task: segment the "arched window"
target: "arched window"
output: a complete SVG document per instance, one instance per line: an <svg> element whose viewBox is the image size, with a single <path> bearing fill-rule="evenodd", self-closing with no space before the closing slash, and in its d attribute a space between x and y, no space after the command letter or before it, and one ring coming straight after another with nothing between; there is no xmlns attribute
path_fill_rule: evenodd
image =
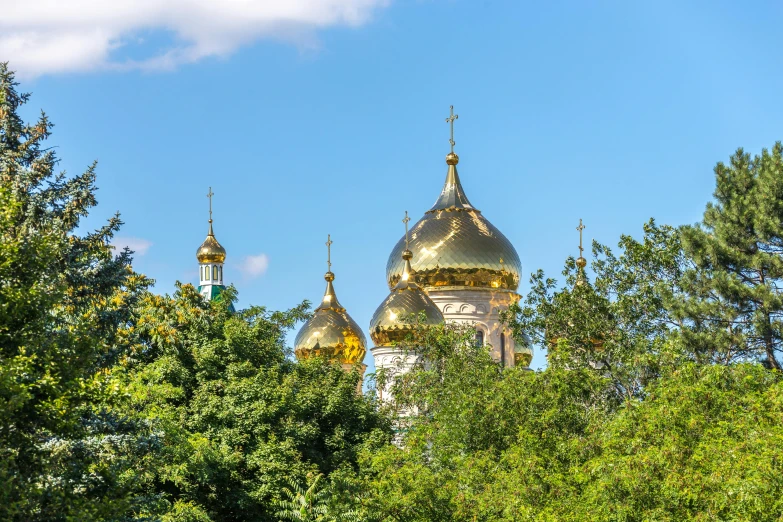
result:
<svg viewBox="0 0 783 522"><path fill-rule="evenodd" d="M219 279L221 282L223 278L222 273L222 266L220 266L219 269Z"/></svg>
<svg viewBox="0 0 783 522"><path fill-rule="evenodd" d="M216 265L213 265L212 270L212 278L216 280L218 279L218 269Z"/></svg>
<svg viewBox="0 0 783 522"><path fill-rule="evenodd" d="M476 340L476 346L480 347L484 346L484 333L483 331L479 329L476 333L475 342Z"/></svg>
<svg viewBox="0 0 783 522"><path fill-rule="evenodd" d="M504 367L506 365L505 348L505 336L503 332L501 332L500 337L500 355L501 363Z"/></svg>

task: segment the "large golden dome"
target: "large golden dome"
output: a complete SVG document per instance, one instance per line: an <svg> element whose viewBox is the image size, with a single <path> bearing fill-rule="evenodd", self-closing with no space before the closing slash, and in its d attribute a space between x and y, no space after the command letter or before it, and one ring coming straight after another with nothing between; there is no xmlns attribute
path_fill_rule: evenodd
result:
<svg viewBox="0 0 783 522"><path fill-rule="evenodd" d="M226 250L216 239L213 232L212 221L210 218L209 223L209 229L207 237L197 251L197 258L200 263L224 263L226 258Z"/></svg>
<svg viewBox="0 0 783 522"><path fill-rule="evenodd" d="M510 241L495 227L468 200L461 185L457 171L458 156L452 152L447 155L448 174L442 192L434 206L411 228L410 247L414 254L412 265L416 281L425 288L445 286L456 286L505 289L514 291L518 288L521 272L521 264L517 253ZM391 289L400 279L405 268L401 254L405 247L404 236L398 242L390 254L387 264L387 282Z"/></svg>
<svg viewBox="0 0 783 522"><path fill-rule="evenodd" d="M351 365L362 362L366 353L366 339L360 327L347 313L338 300L333 287L334 274L330 271L325 276L327 283L326 289L322 302L319 307L315 309L314 314L301 328L295 339L295 355L299 360L312 356L325 355L331 359L335 359L344 364Z"/></svg>
<svg viewBox="0 0 783 522"><path fill-rule="evenodd" d="M377 347L401 341L417 326L430 326L444 323L444 318L442 312L414 280L410 261L412 254L409 250L404 250L401 257L403 264L402 274L390 294L374 313L370 323L371 338Z"/></svg>

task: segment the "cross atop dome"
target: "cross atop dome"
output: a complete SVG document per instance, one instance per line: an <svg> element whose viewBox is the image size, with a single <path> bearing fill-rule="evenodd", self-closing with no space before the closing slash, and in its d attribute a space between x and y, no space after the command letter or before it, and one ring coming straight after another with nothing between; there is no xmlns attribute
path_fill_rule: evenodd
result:
<svg viewBox="0 0 783 522"><path fill-rule="evenodd" d="M209 190L207 196L209 200L209 222L212 223L212 198L214 195L210 185Z"/></svg>
<svg viewBox="0 0 783 522"><path fill-rule="evenodd" d="M455 144L454 137L454 121L458 119L459 115L454 114L454 108L452 104L450 107L450 115L445 121L450 124L450 138L449 142L451 146L451 153L454 154L454 148Z"/></svg>
<svg viewBox="0 0 783 522"><path fill-rule="evenodd" d="M586 228L582 221L580 217L579 226L575 228L579 233L579 250L580 254L578 259L576 261L577 265L580 269L586 267L586 260L583 256L583 230Z"/></svg>
<svg viewBox="0 0 783 522"><path fill-rule="evenodd" d="M223 268L226 257L226 250L218 241L214 235L212 213L212 199L215 194L210 186L206 196L209 200L209 225L207 237L198 249L196 256L199 263L199 283L198 290L207 300L219 299L222 293L225 289L223 277ZM229 304L229 309L233 311L233 304Z"/></svg>
<svg viewBox="0 0 783 522"><path fill-rule="evenodd" d="M328 238L326 243L325 244L327 247L327 258L328 272L331 272L331 246L333 242L330 237L329 233L327 237Z"/></svg>

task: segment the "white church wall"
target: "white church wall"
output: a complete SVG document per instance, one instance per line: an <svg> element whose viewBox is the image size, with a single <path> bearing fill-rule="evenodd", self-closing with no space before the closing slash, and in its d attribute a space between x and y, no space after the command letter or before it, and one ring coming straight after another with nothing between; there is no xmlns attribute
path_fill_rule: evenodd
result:
<svg viewBox="0 0 783 522"><path fill-rule="evenodd" d="M514 357L514 342L510 330L502 325L500 319L500 312L506 309L519 298L518 294L504 290L458 287L445 287L441 288L429 288L426 293L441 310L447 322L451 321L473 325L484 334L484 344L491 345L493 356L497 361L503 361L506 366L512 366ZM501 333L505 337L501 341ZM501 354L501 345L503 349Z"/></svg>

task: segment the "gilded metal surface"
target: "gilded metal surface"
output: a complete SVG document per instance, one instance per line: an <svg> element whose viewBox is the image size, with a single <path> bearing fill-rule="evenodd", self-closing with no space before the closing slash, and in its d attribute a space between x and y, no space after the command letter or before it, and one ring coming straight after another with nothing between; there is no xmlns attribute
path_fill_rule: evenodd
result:
<svg viewBox="0 0 783 522"><path fill-rule="evenodd" d="M532 361L532 352L522 353L514 352L514 366L520 366L527 369Z"/></svg>
<svg viewBox="0 0 783 522"><path fill-rule="evenodd" d="M520 339L519 342L515 342L514 347L514 366L521 366L525 368L529 367L533 357L533 351L531 347L532 342L528 336L524 334L524 339Z"/></svg>
<svg viewBox="0 0 783 522"><path fill-rule="evenodd" d="M197 258L200 263L224 263L226 256L226 251L215 238L212 226L212 221L210 218L209 223L209 229L207 237L197 251Z"/></svg>
<svg viewBox="0 0 783 522"><path fill-rule="evenodd" d="M299 360L314 355L325 355L340 362L345 365L351 365L362 362L366 353L366 339L360 327L347 313L338 300L333 287L334 274L330 271L325 276L327 283L326 290L321 304L315 309L313 317L308 320L299 331L295 339L295 355Z"/></svg>
<svg viewBox="0 0 783 522"><path fill-rule="evenodd" d="M521 272L521 265L517 252L507 238L470 203L461 185L456 166L459 158L451 152L447 157L448 173L442 192L435 204L411 229L409 247L413 254L412 266L416 281L426 289L443 286L461 286L506 289L514 291L518 288ZM400 255L405 248L404 236L397 243L390 255L387 265L387 283L391 289L400 279L405 264Z"/></svg>
<svg viewBox="0 0 783 522"><path fill-rule="evenodd" d="M440 195L435 203L428 213L432 213L443 210L452 211L474 210L479 212L469 201L461 184L456 166L460 158L455 153L449 153L446 157L448 168L446 180L444 186Z"/></svg>
<svg viewBox="0 0 783 522"><path fill-rule="evenodd" d="M440 310L415 281L411 266L411 251L405 250L402 255L403 263L403 270L401 276L388 297L377 309L371 318L370 327L371 337L376 346L382 346L401 341L417 326L430 326L444 323L444 317ZM415 316L416 323L410 323L411 316Z"/></svg>

